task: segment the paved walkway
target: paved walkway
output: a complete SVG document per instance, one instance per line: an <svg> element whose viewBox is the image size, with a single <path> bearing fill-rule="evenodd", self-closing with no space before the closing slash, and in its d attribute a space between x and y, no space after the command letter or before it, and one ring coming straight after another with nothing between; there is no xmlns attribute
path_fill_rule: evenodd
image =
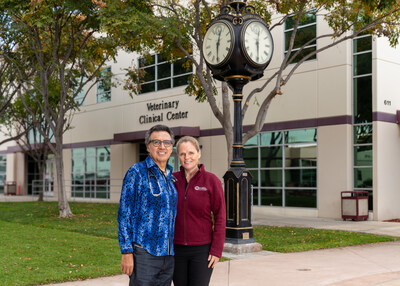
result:
<svg viewBox="0 0 400 286"><path fill-rule="evenodd" d="M400 286L400 241L357 246L286 254L263 251L263 252L241 255L232 255L224 252L224 256L231 257L232 260L217 264L211 280L210 286L237 286L241 285L264 286L364 286ZM360 232L400 236L400 223L390 222L362 221L346 221L330 219L270 216L257 217L253 218L253 225L292 226L355 231ZM60 286L128 286L128 279L126 275L118 275L118 276L101 278L83 281L54 284Z"/></svg>

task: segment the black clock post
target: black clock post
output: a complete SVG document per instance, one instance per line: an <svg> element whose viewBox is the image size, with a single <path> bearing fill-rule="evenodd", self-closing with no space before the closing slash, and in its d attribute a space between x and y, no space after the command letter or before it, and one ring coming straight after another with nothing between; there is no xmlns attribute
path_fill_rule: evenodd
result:
<svg viewBox="0 0 400 286"><path fill-rule="evenodd" d="M251 190L251 174L245 167L243 157L242 128L242 109L243 87L251 81L261 78L265 69L271 61L273 50L273 40L266 22L256 12L254 7L246 4L246 1L232 1L228 6L223 6L220 10L220 14L209 23L203 42L203 56L215 79L227 82L233 91L234 111L234 130L233 159L229 169L224 176L224 180L226 207L226 239L225 250L236 253L240 253L261 250L261 246L254 241L251 220Z"/></svg>

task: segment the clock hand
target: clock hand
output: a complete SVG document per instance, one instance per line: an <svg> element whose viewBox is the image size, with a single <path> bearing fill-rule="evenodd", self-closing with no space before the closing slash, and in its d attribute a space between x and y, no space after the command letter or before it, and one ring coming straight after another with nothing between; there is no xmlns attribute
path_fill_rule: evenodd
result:
<svg viewBox="0 0 400 286"><path fill-rule="evenodd" d="M257 36L256 42L257 52L257 63L259 60L259 49L260 35L260 31L258 31Z"/></svg>
<svg viewBox="0 0 400 286"><path fill-rule="evenodd" d="M217 62L219 62L219 53L220 39L222 31L221 29L218 34L218 39L216 44L217 56Z"/></svg>

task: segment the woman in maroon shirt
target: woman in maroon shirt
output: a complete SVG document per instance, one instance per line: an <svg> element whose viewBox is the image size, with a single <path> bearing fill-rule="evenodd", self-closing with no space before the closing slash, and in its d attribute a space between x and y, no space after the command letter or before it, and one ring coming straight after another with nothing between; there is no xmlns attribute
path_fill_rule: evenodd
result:
<svg viewBox="0 0 400 286"><path fill-rule="evenodd" d="M201 156L201 150L198 142L195 138L188 136L184 136L176 143L177 151L181 165L180 171L173 174L177 180L175 184L178 194L178 206L175 227L174 241L175 257L175 265L173 281L175 286L204 286L209 284L210 278L214 267L221 257L225 238L225 225L226 219L224 195L221 182L214 174L205 171L204 165L198 163Z"/></svg>

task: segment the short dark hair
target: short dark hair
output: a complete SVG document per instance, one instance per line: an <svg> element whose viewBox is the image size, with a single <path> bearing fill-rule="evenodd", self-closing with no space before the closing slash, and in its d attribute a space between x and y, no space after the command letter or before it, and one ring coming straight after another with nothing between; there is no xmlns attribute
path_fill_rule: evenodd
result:
<svg viewBox="0 0 400 286"><path fill-rule="evenodd" d="M155 125L148 130L145 135L145 144L149 144L150 142L150 137L153 132L160 131L168 132L171 137L171 139L174 145L174 134L172 130L167 126L163 125Z"/></svg>

